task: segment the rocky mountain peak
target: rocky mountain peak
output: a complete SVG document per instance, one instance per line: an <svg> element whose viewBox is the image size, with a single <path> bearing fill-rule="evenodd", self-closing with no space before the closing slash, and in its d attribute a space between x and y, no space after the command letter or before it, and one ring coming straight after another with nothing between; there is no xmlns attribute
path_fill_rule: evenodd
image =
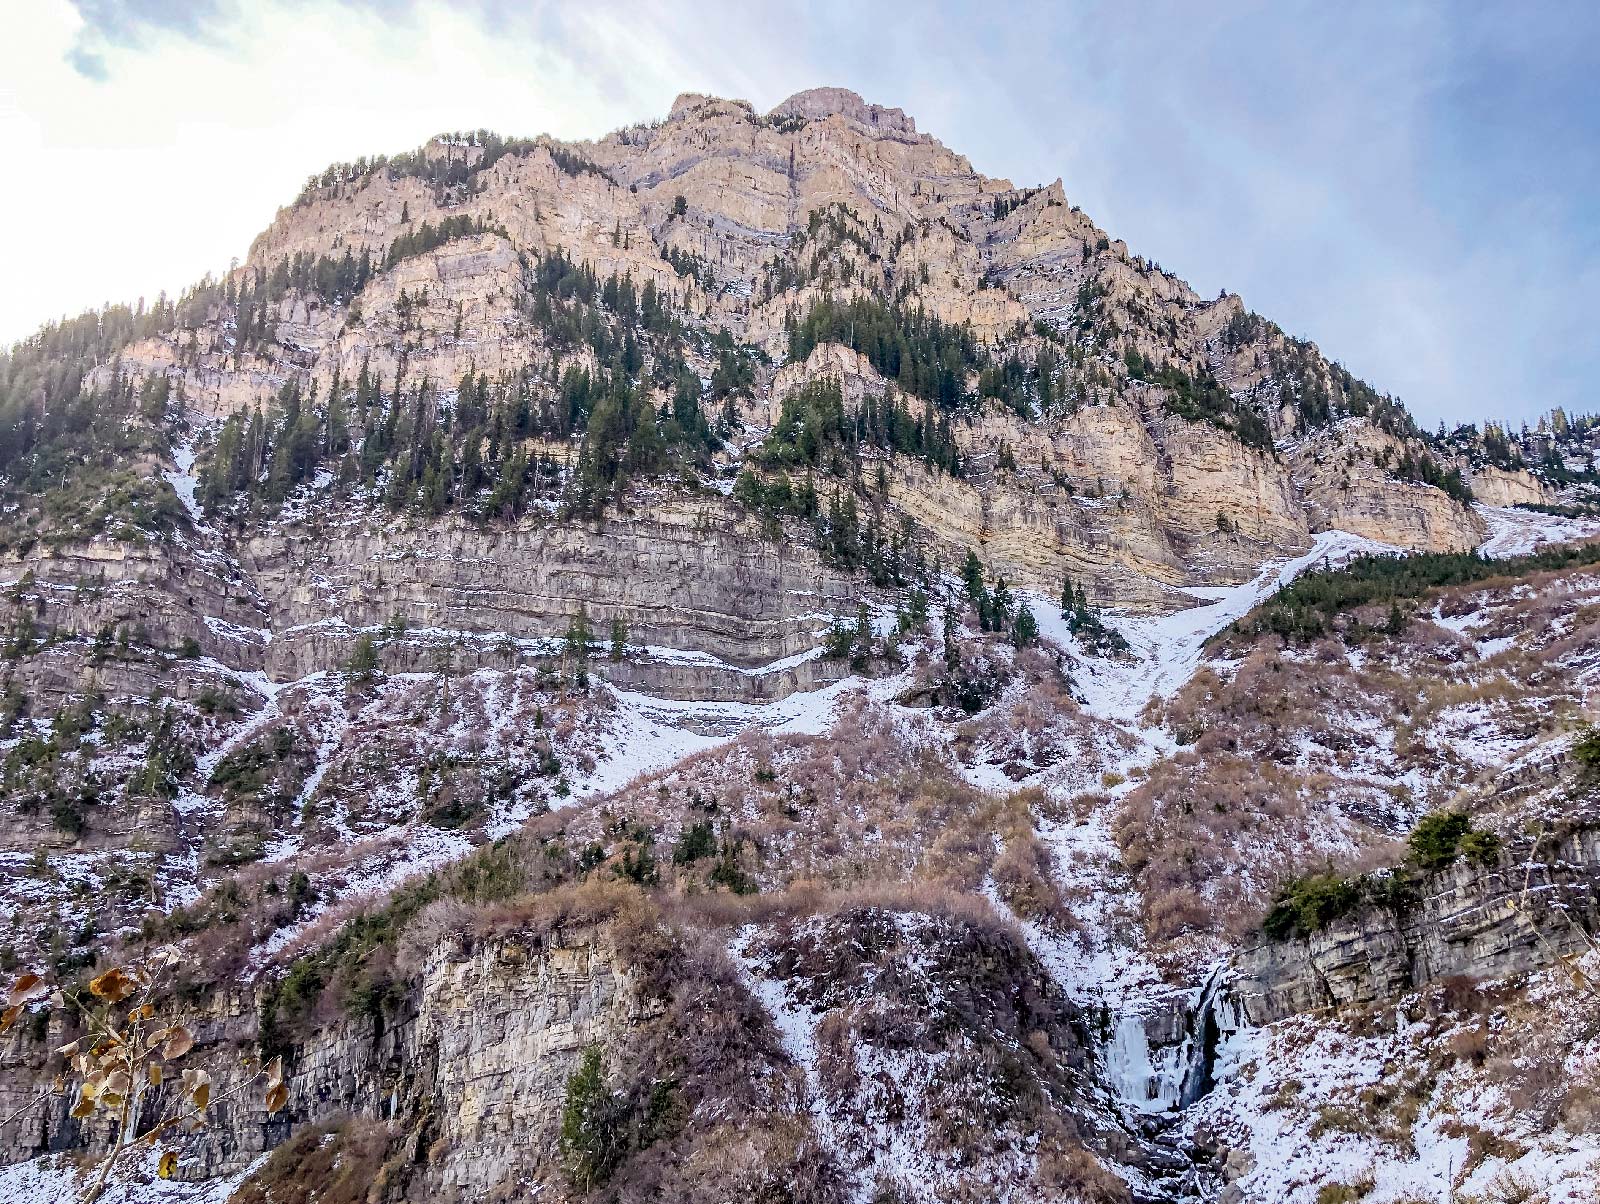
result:
<svg viewBox="0 0 1600 1204"><path fill-rule="evenodd" d="M743 100L722 98L702 93L686 92L678 95L670 108L667 119L669 123L681 121L691 116L707 116L722 113L735 113L745 116L754 114L753 106Z"/></svg>
<svg viewBox="0 0 1600 1204"><path fill-rule="evenodd" d="M856 92L842 87L818 87L795 93L770 111L769 117L799 117L808 120L819 120L837 114L872 131L914 137L918 134L915 121L900 109L868 103Z"/></svg>

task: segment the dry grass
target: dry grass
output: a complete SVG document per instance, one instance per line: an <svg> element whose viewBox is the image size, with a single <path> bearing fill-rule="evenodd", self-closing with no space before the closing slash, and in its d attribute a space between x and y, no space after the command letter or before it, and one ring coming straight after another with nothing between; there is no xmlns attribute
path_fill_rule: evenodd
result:
<svg viewBox="0 0 1600 1204"><path fill-rule="evenodd" d="M395 1170L388 1163L395 1135L386 1124L362 1118L350 1118L301 1127L289 1140L275 1149L260 1170L251 1175L230 1197L233 1204L374 1204L385 1199Z"/></svg>
<svg viewBox="0 0 1600 1204"><path fill-rule="evenodd" d="M1315 1204L1354 1204L1367 1198L1375 1187L1375 1172L1369 1168L1353 1180L1323 1184L1318 1191Z"/></svg>
<svg viewBox="0 0 1600 1204"><path fill-rule="evenodd" d="M992 933L998 938L1023 943L1023 935L1014 921L998 912L982 896L929 883L868 885L845 888L834 888L814 883L802 883L784 892L749 896L707 893L663 898L658 902L664 916L688 926L731 929L751 924L773 925L864 910L940 917Z"/></svg>
<svg viewBox="0 0 1600 1204"><path fill-rule="evenodd" d="M1366 834L1347 818L1323 811L1324 799L1301 774L1233 752L1212 751L1208 756L1187 750L1155 766L1147 781L1125 796L1112 828L1126 865L1140 884L1146 930L1160 943L1199 933L1240 934L1255 922L1281 879L1325 860L1335 849L1346 863L1353 860Z"/></svg>
<svg viewBox="0 0 1600 1204"><path fill-rule="evenodd" d="M1113 831L1142 892L1146 929L1162 945L1208 934L1236 934L1254 924L1282 878L1328 865L1355 870L1380 860L1422 812L1436 806L1488 806L1497 766L1480 764L1468 755L1483 736L1497 741L1532 742L1559 730L1580 701L1564 662L1591 662L1600 651L1600 611L1595 574L1584 570L1533 579L1514 591L1508 584L1463 586L1426 599L1400 636L1372 636L1357 653L1328 638L1308 648L1283 649L1274 636L1229 645L1238 662L1228 675L1206 667L1158 709L1183 748L1124 797ZM1425 619L1436 601L1445 615L1480 615L1469 639ZM1480 657L1473 640L1514 637L1511 646ZM1405 783L1422 779L1421 795Z"/></svg>
<svg viewBox="0 0 1600 1204"><path fill-rule="evenodd" d="M566 817L566 839L574 849L597 844L610 858L620 857L630 842L650 841L661 890L672 895L701 896L716 888L713 856L687 861L675 854L694 826L713 829L720 848L736 848L740 866L767 893L900 887L972 893L990 876L1019 915L1061 925L1070 922L1047 854L1034 832L1034 809L1045 804L1036 790L1005 798L983 794L962 782L947 762L908 737L882 708L857 700L828 735L776 737L757 731L635 783L603 802Z"/></svg>
<svg viewBox="0 0 1600 1204"><path fill-rule="evenodd" d="M1041 1143L1035 1173L1035 1181L1039 1187L1061 1199L1079 1201L1083 1204L1125 1204L1132 1199L1127 1183L1109 1171L1083 1146L1056 1138Z"/></svg>

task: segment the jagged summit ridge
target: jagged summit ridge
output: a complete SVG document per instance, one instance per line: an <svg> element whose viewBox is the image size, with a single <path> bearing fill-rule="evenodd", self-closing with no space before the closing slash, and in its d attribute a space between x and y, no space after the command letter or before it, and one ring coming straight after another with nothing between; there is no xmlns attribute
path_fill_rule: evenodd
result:
<svg viewBox="0 0 1600 1204"><path fill-rule="evenodd" d="M816 87L797 92L769 110L766 116L771 119L794 118L811 121L838 116L870 132L914 139L919 137L915 121L900 108L883 106L868 102L855 91L841 87ZM754 115L755 108L747 101L691 92L679 94L670 108L667 120L671 122L681 121L696 113L735 110Z"/></svg>
<svg viewBox="0 0 1600 1204"><path fill-rule="evenodd" d="M799 117L811 120L838 115L872 130L915 137L917 133L916 122L900 108L882 106L866 102L857 92L841 87L819 87L801 91L791 96L772 109L769 115L779 117Z"/></svg>

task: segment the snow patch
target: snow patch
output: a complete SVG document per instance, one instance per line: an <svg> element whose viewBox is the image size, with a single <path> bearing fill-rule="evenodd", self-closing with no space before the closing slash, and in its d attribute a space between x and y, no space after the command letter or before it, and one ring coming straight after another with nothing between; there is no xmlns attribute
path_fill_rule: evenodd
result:
<svg viewBox="0 0 1600 1204"><path fill-rule="evenodd" d="M1513 507L1498 507L1476 504L1473 508L1486 524L1488 534L1477 550L1483 555L1492 558L1503 558L1526 555L1538 550L1541 545L1568 542L1600 535L1600 518L1567 517Z"/></svg>

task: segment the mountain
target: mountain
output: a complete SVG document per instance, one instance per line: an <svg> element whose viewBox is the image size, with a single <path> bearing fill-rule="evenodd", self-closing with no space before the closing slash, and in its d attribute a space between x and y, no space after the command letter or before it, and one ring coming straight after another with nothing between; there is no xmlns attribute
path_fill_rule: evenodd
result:
<svg viewBox="0 0 1600 1204"><path fill-rule="evenodd" d="M686 94L665 119L579 144L463 133L314 175L229 272L182 295L53 324L0 357L0 567L7 613L0 746L0 966L20 974L0 1083L0 1198L59 1199L80 1189L68 1152L105 1166L126 1200L551 1199L1397 1201L1449 1178L1464 1199L1589 1190L1599 1049L1584 970L1600 877L1590 686L1598 663L1595 422L1557 413L1534 429L1419 430L1403 406L1226 294L1208 300L1095 225L1063 191L985 178L901 113L825 87L759 114L743 102ZM83 1010L45 990L180 1019L216 1092L206 1127L144 1154L120 1144L179 1104L170 1076L121 1124L129 1082L84 1104L81 1065ZM240 1054L286 1068L271 1107Z"/></svg>

